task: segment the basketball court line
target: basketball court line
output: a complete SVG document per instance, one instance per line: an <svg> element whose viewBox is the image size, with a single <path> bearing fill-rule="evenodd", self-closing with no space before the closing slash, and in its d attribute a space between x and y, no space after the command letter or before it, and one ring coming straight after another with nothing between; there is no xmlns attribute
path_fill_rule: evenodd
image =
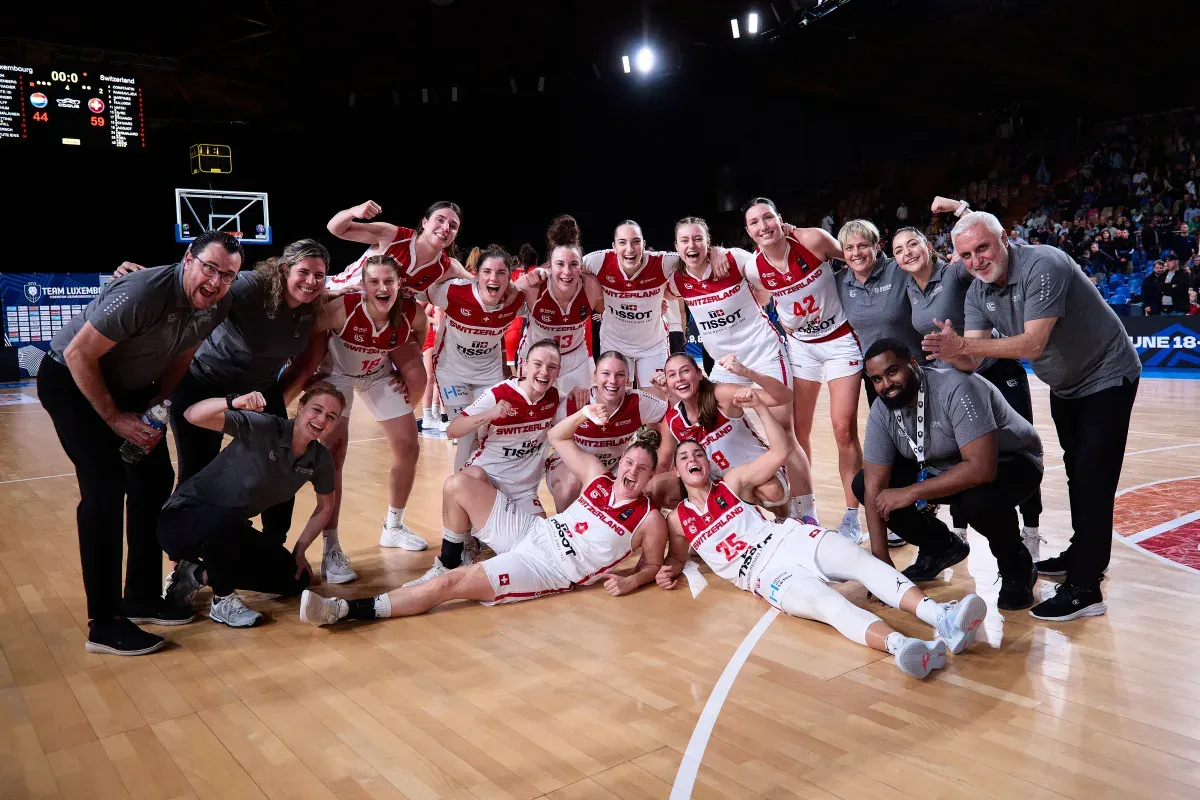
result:
<svg viewBox="0 0 1200 800"><path fill-rule="evenodd" d="M1139 552L1173 568L1186 570L1200 576L1200 570L1165 557L1141 547L1137 543L1149 536L1137 536L1135 541L1129 541L1134 538L1114 534L1114 539ZM1140 489L1171 482L1199 479L1200 475L1191 475L1160 479L1117 491L1115 498L1119 498L1123 495ZM1167 523L1167 530L1177 527L1177 524L1187 524L1179 520L1192 521L1185 518ZM1200 514L1186 516L1200 518ZM1159 533L1164 531L1155 531Z"/></svg>
<svg viewBox="0 0 1200 800"><path fill-rule="evenodd" d="M673 784L670 800L688 800L691 796L695 780L708 742L717 718L732 686L751 651L773 621L780 613L779 609L771 606L748 633L732 656L710 694L702 711L687 745Z"/></svg>

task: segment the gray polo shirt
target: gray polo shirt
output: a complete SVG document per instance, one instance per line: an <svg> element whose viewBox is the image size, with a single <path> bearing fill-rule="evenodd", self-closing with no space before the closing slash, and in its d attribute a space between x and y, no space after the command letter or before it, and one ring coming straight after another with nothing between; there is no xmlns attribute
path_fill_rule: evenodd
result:
<svg viewBox="0 0 1200 800"><path fill-rule="evenodd" d="M116 395L143 389L158 381L164 370L175 357L203 341L229 313L233 300L227 295L212 307L202 310L193 310L183 290L183 265L179 265L132 272L107 284L89 305L59 330L51 342L51 357L66 366L65 351L84 324L90 322L99 333L117 344L98 361L109 393Z"/></svg>
<svg viewBox="0 0 1200 800"><path fill-rule="evenodd" d="M938 260L934 263L929 280L923 290L919 288L912 275L906 273L906 291L911 308L911 324L917 335L922 336L935 330L934 320L949 320L955 329L961 334L963 330L966 294L974 278L961 261L947 262ZM954 368L950 364L939 359L928 364L940 368ZM976 370L981 371L993 365L996 359L988 358ZM924 350L918 352L918 361L924 365Z"/></svg>
<svg viewBox="0 0 1200 800"><path fill-rule="evenodd" d="M857 336L864 354L875 341L890 337L905 343L919 359L921 338L914 330L910 322L911 310L906 292L907 277L894 259L878 256L879 260L865 283L860 283L848 267L837 275L837 287L842 306Z"/></svg>
<svg viewBox="0 0 1200 800"><path fill-rule="evenodd" d="M1057 318L1041 357L1030 362L1034 371L1059 397L1072 398L1086 396L1137 378L1141 371L1140 360L1119 319L1081 269L1063 251L1051 246L1014 244L1010 246L1009 264L1003 287L975 280L968 291L965 308L965 330L994 330L1004 337L1020 335L1027 320Z"/></svg>
<svg viewBox="0 0 1200 800"><path fill-rule="evenodd" d="M301 456L295 457L292 451L293 420L262 413L236 410L225 412L224 432L234 439L202 470L180 485L164 505L164 510L206 506L235 509L248 519L281 502L293 498L303 485L311 481L317 494L326 495L334 492L334 461L328 450L319 442L313 441Z"/></svg>
<svg viewBox="0 0 1200 800"><path fill-rule="evenodd" d="M264 306L269 288L269 279L258 271L241 272L231 287L232 309L227 319L202 343L193 360L190 371L195 379L213 388L214 394L239 393L264 390L274 385L281 369L301 352L306 345L314 323L315 313L311 302L291 310L283 300L270 318Z"/></svg>
<svg viewBox="0 0 1200 800"><path fill-rule="evenodd" d="M996 387L978 375L951 369L921 368L926 394L926 468L933 474L939 474L961 462L961 448L987 433L996 432L998 451L1023 453L1042 468L1042 444L1034 427L1012 409ZM894 411L886 406L881 399L876 399L870 409L864 446L864 460L872 464L891 465L897 455L916 461L912 447L898 427ZM908 434L916 442L916 408L906 407L899 410Z"/></svg>

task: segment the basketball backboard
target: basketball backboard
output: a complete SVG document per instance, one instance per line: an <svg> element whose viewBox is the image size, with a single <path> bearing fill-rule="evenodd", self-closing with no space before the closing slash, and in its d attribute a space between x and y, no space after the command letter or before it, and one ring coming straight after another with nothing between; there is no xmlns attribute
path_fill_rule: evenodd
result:
<svg viewBox="0 0 1200 800"><path fill-rule="evenodd" d="M183 189L175 188L176 215L175 236L177 242L188 243L194 240L200 233L211 230L220 230L228 233L241 241L243 245L263 245L272 243L272 231L269 218L268 194L264 192L252 192L224 190Z"/></svg>

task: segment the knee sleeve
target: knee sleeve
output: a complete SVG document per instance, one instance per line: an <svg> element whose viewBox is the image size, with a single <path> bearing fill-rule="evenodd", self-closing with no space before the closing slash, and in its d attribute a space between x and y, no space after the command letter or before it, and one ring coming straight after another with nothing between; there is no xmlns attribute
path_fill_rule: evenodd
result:
<svg viewBox="0 0 1200 800"><path fill-rule="evenodd" d="M834 589L816 577L798 579L785 593L780 604L783 611L789 615L811 619L830 625L848 639L865 646L867 629L880 619L872 613L855 605Z"/></svg>
<svg viewBox="0 0 1200 800"><path fill-rule="evenodd" d="M854 580L860 582L875 596L888 605L898 609L901 597L915 584L893 567L876 558L863 548L854 545L841 536L827 534L820 540L815 555L816 565L825 576L837 580Z"/></svg>
<svg viewBox="0 0 1200 800"><path fill-rule="evenodd" d="M860 504L865 502L865 480L863 471L860 470L855 476L852 481L852 492Z"/></svg>

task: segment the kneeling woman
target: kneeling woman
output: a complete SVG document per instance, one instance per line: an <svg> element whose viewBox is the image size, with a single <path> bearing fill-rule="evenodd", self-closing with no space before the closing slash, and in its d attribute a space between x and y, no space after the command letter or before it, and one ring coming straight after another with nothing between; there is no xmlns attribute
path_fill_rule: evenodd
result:
<svg viewBox="0 0 1200 800"><path fill-rule="evenodd" d="M657 464L658 436L652 431L635 439L624 452L613 475L599 459L581 450L573 441L574 432L585 419L606 420L604 406L595 403L565 419L550 430L550 440L567 466L585 479L585 489L578 499L563 512L547 519L532 516L487 482L462 471L448 477L443 488L443 524L446 531L464 538L473 526L479 539L494 549L497 556L482 563L456 568L427 582L369 598L350 601L321 597L306 589L301 600L300 619L318 626L343 620L415 615L452 600L475 600L487 603L513 602L568 591L575 587L603 580L606 591L618 597L654 580L662 567L667 528L660 513L642 493ZM639 548L641 559L631 571L609 571Z"/></svg>
<svg viewBox="0 0 1200 800"><path fill-rule="evenodd" d="M336 423L345 403L344 396L328 383L316 383L302 396L295 419L287 420L263 412L268 403L261 393L252 392L233 399L213 398L195 403L184 412L187 423L233 436L233 441L210 463L179 486L160 512L157 533L160 545L176 565L167 580L165 599L187 608L202 585L213 587L210 619L234 627L253 627L263 615L248 608L237 594L237 589L289 596L303 591L312 579L305 551L322 531L333 510L334 459L318 439ZM317 505L290 553L278 538L256 530L250 520L272 506L290 500L309 481L315 486Z"/></svg>
<svg viewBox="0 0 1200 800"><path fill-rule="evenodd" d="M754 592L785 613L830 624L850 640L894 655L896 664L905 674L922 679L945 664L946 649L959 654L971 644L987 612L985 601L972 593L959 602L938 604L897 571L835 532L788 519L779 525L764 518L755 507L742 500L773 475L785 462L791 439L758 397L754 400L766 430L771 449L751 462L728 470L721 479L713 480L704 447L694 441L683 441L676 450L674 465L687 497L669 516L670 554L656 581L666 589L674 588L692 547L716 574L735 583L739 589ZM911 613L936 629L938 641L927 641L903 636L872 613L855 605L826 583L831 580L857 580L884 603Z"/></svg>

